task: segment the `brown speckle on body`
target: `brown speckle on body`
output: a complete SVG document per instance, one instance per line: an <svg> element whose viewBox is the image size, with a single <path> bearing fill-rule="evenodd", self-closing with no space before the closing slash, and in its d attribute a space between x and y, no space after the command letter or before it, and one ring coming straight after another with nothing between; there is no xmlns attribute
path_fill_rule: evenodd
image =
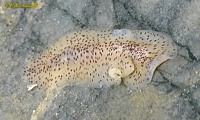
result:
<svg viewBox="0 0 200 120"><path fill-rule="evenodd" d="M119 85L122 81L129 87L133 89L139 88L151 81L153 74L158 65L169 59L174 58L177 54L177 49L171 38L165 34L149 30L129 30L125 29L115 30L103 30L89 29L87 30L80 30L69 34L62 37L51 47L47 49L41 54L36 58L30 59L25 70L24 75L24 79L29 81L31 85L32 84L36 85L39 89L44 90L49 94L51 90L55 90L59 92L63 87L71 85L76 85L96 87L100 87L104 86L108 87L112 85Z"/></svg>

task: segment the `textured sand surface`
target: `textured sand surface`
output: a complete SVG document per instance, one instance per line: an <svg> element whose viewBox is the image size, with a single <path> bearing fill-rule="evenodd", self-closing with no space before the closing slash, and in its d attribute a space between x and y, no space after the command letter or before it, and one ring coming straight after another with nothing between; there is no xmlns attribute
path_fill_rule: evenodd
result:
<svg viewBox="0 0 200 120"><path fill-rule="evenodd" d="M68 119L73 120L80 120L84 119L91 120L98 119L111 120L113 119L118 120L122 119L131 120L134 118L143 120L147 119L180 120L184 119L191 120L196 120L200 119L199 113L200 109L200 101L199 97L200 91L199 85L200 75L200 66L199 62L200 54L199 50L200 42L199 44L200 28L199 22L200 1L176 0L170 0L166 1L160 0L132 0L128 1L120 0L101 0L97 1L87 0L81 0L37 1L40 5L40 9L35 9L5 8L6 0L1 0L0 3L0 91L0 119L5 120L19 119L28 120L40 104L45 101L46 93L37 89L37 87L29 86L30 90L27 90L28 83L23 80L23 71L27 64L27 58L37 58L48 49L54 46L60 37L72 31L88 28L115 29L148 30L159 31L168 35L178 47L179 54L174 59L167 61L158 67L155 72L151 82L144 89L132 90L124 84L105 88L88 88L80 86L69 86L62 89L59 94L55 91L51 94L54 99L46 110L42 119L55 120L64 120ZM115 69L111 69L110 72L117 71L116 73L121 73ZM17 1L21 3L28 1ZM65 62L65 57L61 57ZM110 75L115 78L115 74ZM28 3L34 2L29 0Z"/></svg>

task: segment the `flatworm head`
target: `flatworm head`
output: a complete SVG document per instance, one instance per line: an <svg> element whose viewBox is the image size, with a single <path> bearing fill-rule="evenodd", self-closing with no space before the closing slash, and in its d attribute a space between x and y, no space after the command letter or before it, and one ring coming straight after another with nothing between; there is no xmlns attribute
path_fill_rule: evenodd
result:
<svg viewBox="0 0 200 120"><path fill-rule="evenodd" d="M122 33L127 35L125 35L127 39L132 40L136 42L133 47L129 47L130 50L132 54L133 60L134 65L135 63L135 71L129 76L125 78L124 79L124 83L131 88L134 89L143 87L152 80L153 75L155 70L158 66L164 62L169 59L172 59L178 55L177 47L171 38L167 35L166 34L150 30L135 30L131 31L127 30L118 30L114 33L120 37Z"/></svg>

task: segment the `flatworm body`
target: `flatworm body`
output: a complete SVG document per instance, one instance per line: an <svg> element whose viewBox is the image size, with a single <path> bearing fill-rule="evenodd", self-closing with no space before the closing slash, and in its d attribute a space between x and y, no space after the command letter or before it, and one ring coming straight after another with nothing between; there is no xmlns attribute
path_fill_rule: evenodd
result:
<svg viewBox="0 0 200 120"><path fill-rule="evenodd" d="M80 30L66 35L57 40L54 45L45 50L42 54L35 58L31 58L26 67L24 74L24 79L29 81L31 83L29 84L38 85L33 87L44 90L49 94L53 90L60 91L63 87L71 85L76 85L96 87L101 87L103 86L108 87L112 85L119 85L122 81L127 86L132 89L136 89L146 85L146 83L150 82L152 78L154 72L157 67L166 60L174 58L177 54L177 48L175 44L170 37L163 33L157 32L150 30L130 30L126 29L112 30L105 30L87 29L85 30Z"/></svg>

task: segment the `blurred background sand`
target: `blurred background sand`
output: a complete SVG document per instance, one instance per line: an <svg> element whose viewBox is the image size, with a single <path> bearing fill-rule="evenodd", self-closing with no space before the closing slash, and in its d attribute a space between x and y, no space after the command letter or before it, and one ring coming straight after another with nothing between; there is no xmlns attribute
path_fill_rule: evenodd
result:
<svg viewBox="0 0 200 120"><path fill-rule="evenodd" d="M146 89L139 91L128 90L125 86L122 85L105 89L81 88L77 86L67 87L59 94L43 118L45 120L196 120L200 119L200 27L200 1L194 0L102 0L56 0L37 1L40 6L38 9L5 8L5 4L10 2L5 0L0 0L0 120L28 120L40 101L44 98L43 94L39 92L27 92L26 83L21 79L26 58L33 56L42 51L43 48L55 41L58 37L70 31L87 27L112 28L145 29L151 29L169 34L177 44L179 49L179 55L173 60L168 61L161 65L155 73L153 80ZM31 3L35 1L31 0L13 0L13 2L26 3Z"/></svg>

